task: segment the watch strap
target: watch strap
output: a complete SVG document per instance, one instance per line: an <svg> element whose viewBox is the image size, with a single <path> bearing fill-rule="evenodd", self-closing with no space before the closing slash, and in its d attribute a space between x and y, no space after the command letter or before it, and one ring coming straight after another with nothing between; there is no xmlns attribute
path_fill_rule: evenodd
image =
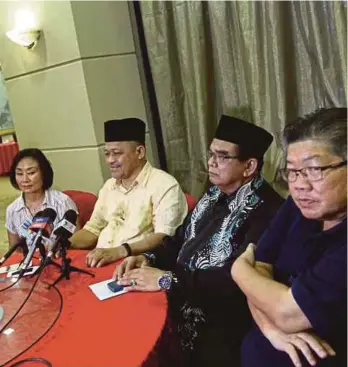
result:
<svg viewBox="0 0 348 367"><path fill-rule="evenodd" d="M124 243L120 245L122 246L126 249L127 255L126 257L128 257L132 255L132 251L130 245L128 243Z"/></svg>

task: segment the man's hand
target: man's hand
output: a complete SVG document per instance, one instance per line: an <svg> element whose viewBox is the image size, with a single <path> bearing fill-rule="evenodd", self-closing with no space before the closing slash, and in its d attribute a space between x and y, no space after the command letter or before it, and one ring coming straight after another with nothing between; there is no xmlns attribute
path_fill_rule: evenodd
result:
<svg viewBox="0 0 348 367"><path fill-rule="evenodd" d="M55 250L51 255L52 258L56 258L56 259L61 257L61 249L62 245L55 246L57 245L56 241L54 242L48 242L45 246L47 254L49 254L53 249L56 246ZM68 246L67 248L69 248Z"/></svg>
<svg viewBox="0 0 348 367"><path fill-rule="evenodd" d="M97 248L89 252L86 257L86 262L87 266L92 267L98 267L98 268L110 263L114 262L126 256L126 252L122 245L120 247L104 249L102 248Z"/></svg>
<svg viewBox="0 0 348 367"><path fill-rule="evenodd" d="M279 330L273 328L264 334L267 339L268 339L275 349L287 353L295 366L300 367L302 366L298 353L300 350L311 366L317 365L315 356L316 355L323 359L329 356L334 356L335 352L329 344L314 334L307 332L302 332L287 334Z"/></svg>
<svg viewBox="0 0 348 367"><path fill-rule="evenodd" d="M159 269L145 266L144 267L136 269L131 270L123 275L123 277L117 283L121 285L127 286L127 290L134 291L158 291L161 289L158 285L158 278L166 272Z"/></svg>
<svg viewBox="0 0 348 367"><path fill-rule="evenodd" d="M145 256L141 255L137 255L139 256L131 256L124 259L116 268L113 274L113 279L117 280L121 279L123 275L133 269L142 267L148 265L148 262Z"/></svg>

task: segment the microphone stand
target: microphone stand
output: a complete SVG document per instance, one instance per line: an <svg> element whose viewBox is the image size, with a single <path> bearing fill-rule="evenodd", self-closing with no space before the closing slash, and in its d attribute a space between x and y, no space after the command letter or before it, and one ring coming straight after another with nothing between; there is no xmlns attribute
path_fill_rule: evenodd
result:
<svg viewBox="0 0 348 367"><path fill-rule="evenodd" d="M70 280L70 273L72 272L76 272L89 275L93 277L96 275L83 269L78 268L70 265L71 261L71 259L67 257L67 245L69 242L68 240L66 243L62 243L61 248L61 254L62 260L61 273L59 277L50 285L47 287L50 288L54 286L60 281L64 278L68 280Z"/></svg>
<svg viewBox="0 0 348 367"><path fill-rule="evenodd" d="M46 257L46 251L45 247L41 242L38 246L39 251L41 260L41 264L42 263L45 261Z"/></svg>
<svg viewBox="0 0 348 367"><path fill-rule="evenodd" d="M51 264L60 269L62 267L57 262L53 261L51 257L49 256L42 257L41 255L41 262L40 266L37 270L34 275L39 272L46 266Z"/></svg>
<svg viewBox="0 0 348 367"><path fill-rule="evenodd" d="M45 266L51 264L60 269L61 267L60 265L51 259L51 257L47 256L45 247L41 242L38 247L40 255L41 261L40 265L36 270L31 276L31 278L38 274L42 271Z"/></svg>

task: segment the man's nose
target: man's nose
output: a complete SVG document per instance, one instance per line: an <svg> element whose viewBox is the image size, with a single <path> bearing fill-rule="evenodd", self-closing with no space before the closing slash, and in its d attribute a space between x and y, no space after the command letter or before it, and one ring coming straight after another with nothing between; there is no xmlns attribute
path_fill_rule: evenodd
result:
<svg viewBox="0 0 348 367"><path fill-rule="evenodd" d="M217 164L216 160L213 155L208 159L208 166L215 167L217 166Z"/></svg>
<svg viewBox="0 0 348 367"><path fill-rule="evenodd" d="M110 154L110 155L106 157L106 160L108 164L111 164L115 162L115 158L114 155Z"/></svg>
<svg viewBox="0 0 348 367"><path fill-rule="evenodd" d="M312 183L307 179L309 178L301 173L299 173L296 178L295 182L292 183L293 187L297 190L311 190L312 188Z"/></svg>

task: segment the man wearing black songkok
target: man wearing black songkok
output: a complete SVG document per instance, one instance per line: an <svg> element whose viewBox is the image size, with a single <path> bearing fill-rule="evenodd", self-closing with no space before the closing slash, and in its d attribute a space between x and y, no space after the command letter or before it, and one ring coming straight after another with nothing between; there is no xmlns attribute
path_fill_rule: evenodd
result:
<svg viewBox="0 0 348 367"><path fill-rule="evenodd" d="M100 191L98 199L91 217L82 230L76 232L70 240L73 248L95 248L87 255L86 262L88 266L99 267L127 256L139 254L151 249L160 243L165 236L173 235L176 229L183 221L187 213L187 204L184 194L175 178L163 171L155 168L146 160L145 135L145 123L137 117L106 121L104 125L105 139L105 155L106 161L110 168L112 178L108 180Z"/></svg>
<svg viewBox="0 0 348 367"><path fill-rule="evenodd" d="M236 118L222 115L215 136L208 152L208 162L209 178L212 185L178 229L173 237L167 237L160 247L143 255L128 258L116 269L114 276L124 285L130 285L130 290L145 291L157 291L164 288L167 292L170 314L177 327L185 357L185 365L202 367L206 366L227 367L239 366L239 353L241 341L250 324L250 317L245 297L231 278L230 271L232 263L246 248L250 242L256 243L282 202L282 198L271 188L261 175L264 154L273 140L272 135L258 126ZM142 267L145 263L152 267Z"/></svg>

